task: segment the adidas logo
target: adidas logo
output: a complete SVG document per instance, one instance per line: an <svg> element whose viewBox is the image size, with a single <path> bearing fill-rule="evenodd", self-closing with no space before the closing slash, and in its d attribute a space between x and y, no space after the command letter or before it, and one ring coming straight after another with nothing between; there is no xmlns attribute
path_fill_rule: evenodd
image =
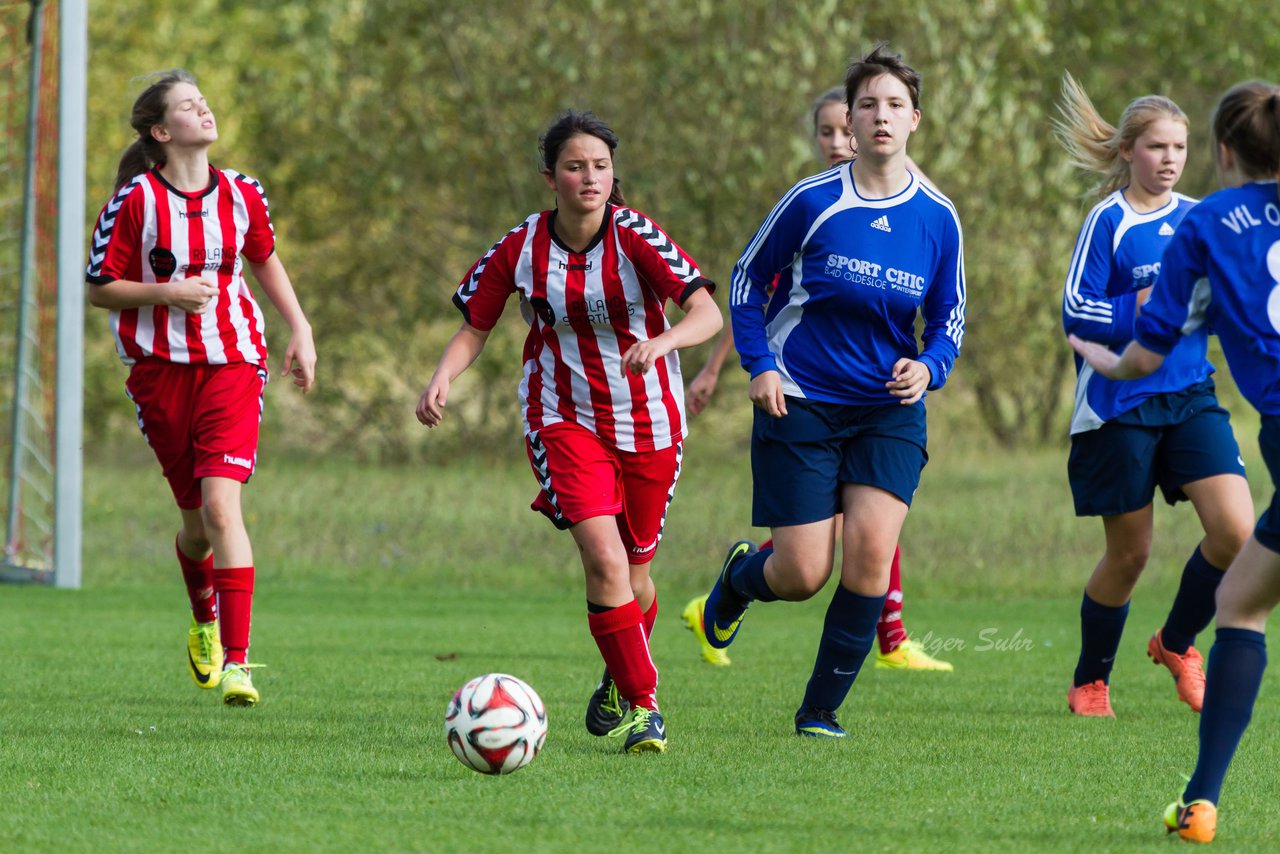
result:
<svg viewBox="0 0 1280 854"><path fill-rule="evenodd" d="M881 217L875 220L870 223L871 227L878 229L885 232L891 232L892 230L888 221L887 215L882 215Z"/></svg>
<svg viewBox="0 0 1280 854"><path fill-rule="evenodd" d="M1160 226L1158 232L1159 236L1170 236L1174 234L1174 229L1166 222Z"/></svg>

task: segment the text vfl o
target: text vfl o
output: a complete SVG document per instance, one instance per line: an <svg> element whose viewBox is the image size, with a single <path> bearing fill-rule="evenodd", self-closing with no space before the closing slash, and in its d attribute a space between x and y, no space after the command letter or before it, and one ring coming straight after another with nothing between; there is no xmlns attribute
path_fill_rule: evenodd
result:
<svg viewBox="0 0 1280 854"><path fill-rule="evenodd" d="M1266 261L1269 274L1275 284L1272 288L1267 301L1267 312L1269 320L1273 328L1280 332L1280 239L1272 244L1267 253Z"/></svg>

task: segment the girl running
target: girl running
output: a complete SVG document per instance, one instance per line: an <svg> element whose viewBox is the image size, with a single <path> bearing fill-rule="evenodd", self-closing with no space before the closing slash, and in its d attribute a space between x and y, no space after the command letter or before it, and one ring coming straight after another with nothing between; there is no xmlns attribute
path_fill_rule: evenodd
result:
<svg viewBox="0 0 1280 854"><path fill-rule="evenodd" d="M647 643L659 610L650 569L679 473L685 432L683 387L676 349L704 342L720 329L723 318L710 294L714 287L693 262L650 218L626 206L613 172L617 135L593 114L569 111L558 118L540 139L545 184L555 193L556 207L530 216L499 241L466 273L453 300L464 317L418 403L417 418L430 428L442 423L451 383L479 356L509 297L516 293L530 330L524 347L524 376L520 386L527 452L541 491L532 506L574 537L584 566L589 628L607 668L588 704L586 726L593 734L623 736L626 752L661 752L667 748L665 725L656 700L657 673ZM672 299L687 313L674 327L667 322L663 304Z"/></svg>
<svg viewBox="0 0 1280 854"><path fill-rule="evenodd" d="M136 406L139 425L162 467L183 520L175 546L194 617L188 633L188 663L193 680L202 688L220 687L226 705L253 706L261 696L252 681L247 660L255 574L253 553L241 512L241 491L256 467L261 410L268 374L263 315L243 275L244 261L292 333L281 366L305 394L313 386L316 355L311 330L277 253L265 192L257 180L236 171L211 167L207 151L218 138L215 118L190 72L176 70L160 73L135 101L130 122L138 136L120 159L115 192L96 222L87 273L89 302L109 311L118 354L130 370L125 389Z"/></svg>
<svg viewBox="0 0 1280 854"><path fill-rule="evenodd" d="M1192 501L1205 533L1188 559L1168 619L1149 639L1148 655L1171 672L1179 698L1199 713L1204 693L1204 669L1193 639L1214 619L1214 590L1250 530L1253 505L1228 415L1216 400L1212 367L1206 359L1207 330L1203 327L1181 341L1161 370L1139 382L1114 383L1079 360L1068 469L1077 516L1102 516L1106 548L1085 589L1081 609L1081 650L1067 699L1070 710L1077 715L1113 717L1108 683L1126 619L1132 591L1149 558L1153 528L1153 496L1158 485L1167 502ZM1186 160L1187 118L1170 99L1149 95L1130 102L1117 129L1102 119L1079 84L1067 74L1057 133L1078 165L1105 176L1097 189L1103 200L1091 210L1077 240L1063 296L1063 321L1067 334L1117 347L1132 339L1135 323L1162 268L1161 256L1195 201L1174 191Z"/></svg>
<svg viewBox="0 0 1280 854"><path fill-rule="evenodd" d="M875 668L896 671L923 671L952 672L952 664L930 656L924 648L911 640L903 622L904 599L900 577L900 549L895 548L884 607L876 626L878 647ZM827 168L835 167L854 158L858 152L850 129L846 90L842 87L833 87L818 97L811 106L812 140L819 161ZM715 391L723 365L734 344L732 328L728 325L718 338L706 363L689 385L689 415L696 416L706 407ZM704 597L700 597L687 604L681 616L687 627L699 637L702 658L709 663L718 666L728 666L731 662L726 651L705 644L705 635L699 627ZM938 189L908 155L906 166L927 186ZM842 520L836 518L836 529L842 528ZM761 547L772 547L772 542L767 540Z"/></svg>
<svg viewBox="0 0 1280 854"><path fill-rule="evenodd" d="M1218 102L1212 121L1219 172L1227 189L1212 194L1187 214L1163 255L1159 281L1137 321L1133 338L1120 356L1104 343L1071 336L1071 343L1093 370L1116 381L1158 374L1187 343L1210 327L1217 335L1242 395L1261 413L1260 447L1274 486L1280 482L1280 192L1280 86L1254 81L1235 85ZM1209 658L1208 678L1199 729L1199 755L1195 770L1179 798L1165 811L1165 829L1191 841L1210 842L1216 833L1217 805L1226 771L1250 719L1266 664L1265 621L1280 599L1280 503L1274 497L1227 571L1217 592L1217 631Z"/></svg>
<svg viewBox="0 0 1280 854"><path fill-rule="evenodd" d="M756 408L752 439L753 525L771 527L774 547L758 550L747 540L734 544L705 603L700 627L709 646L722 649L732 642L751 601L805 600L823 588L833 569L836 516L843 512L841 577L828 610L812 674L793 724L798 735L833 738L845 736L835 717L869 652L883 607L899 533L926 461L925 391L944 386L963 337L965 292L960 224L952 204L907 169L906 145L919 122L919 74L882 43L850 66L844 86L858 158L800 182L775 206L735 266L730 303L737 350L751 380L749 395ZM916 315L924 316L923 350L916 341Z"/></svg>

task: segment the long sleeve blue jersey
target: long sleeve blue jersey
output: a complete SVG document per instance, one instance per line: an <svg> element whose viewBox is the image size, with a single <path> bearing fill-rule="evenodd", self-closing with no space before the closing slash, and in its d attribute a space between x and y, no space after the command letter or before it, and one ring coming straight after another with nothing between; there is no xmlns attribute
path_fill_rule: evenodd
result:
<svg viewBox="0 0 1280 854"><path fill-rule="evenodd" d="M1208 327L1218 335L1233 377L1243 396L1264 415L1280 415L1280 199L1275 181L1251 183L1213 193L1192 210L1179 227L1164 255L1160 280L1136 325L1135 338L1142 346L1168 357L1182 347L1187 336L1203 335Z"/></svg>
<svg viewBox="0 0 1280 854"><path fill-rule="evenodd" d="M1161 275L1161 257L1183 219L1197 202L1176 192L1168 204L1153 212L1137 213L1128 203L1119 189L1097 204L1090 212L1078 236L1064 290L1062 313L1065 332L1121 350L1133 338L1138 290L1154 284ZM1105 379L1077 357L1077 385L1070 431L1072 435L1100 428L1157 395L1180 391L1206 379L1213 370L1206 357L1207 335L1202 331L1181 342L1158 371L1142 380L1119 382Z"/></svg>
<svg viewBox="0 0 1280 854"><path fill-rule="evenodd" d="M752 377L771 369L780 373L784 394L838 404L877 405L898 401L886 390L895 362L904 357L924 361L931 373L930 390L943 386L962 345L966 293L961 226L950 200L912 176L905 190L884 200L860 197L853 181L850 161L797 183L775 206L734 266L730 302L734 339L743 366ZM917 344L915 326L917 313L923 314L923 350Z"/></svg>

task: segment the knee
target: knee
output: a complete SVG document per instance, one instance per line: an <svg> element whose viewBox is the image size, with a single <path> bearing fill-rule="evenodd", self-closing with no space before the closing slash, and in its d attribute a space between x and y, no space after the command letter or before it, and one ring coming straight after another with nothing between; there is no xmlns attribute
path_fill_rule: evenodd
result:
<svg viewBox="0 0 1280 854"><path fill-rule="evenodd" d="M1143 543L1126 546L1107 552L1107 564L1113 576L1135 583L1145 568L1150 559L1150 543Z"/></svg>
<svg viewBox="0 0 1280 854"><path fill-rule="evenodd" d="M219 496L213 496L204 502L202 509L202 518L206 531L224 533L243 526L240 507L238 498L227 498Z"/></svg>
<svg viewBox="0 0 1280 854"><path fill-rule="evenodd" d="M802 559L780 560L776 551L773 559L778 562L772 578L768 579L770 587L780 598L789 601L803 601L812 597L822 589L831 573L831 565L812 559Z"/></svg>
<svg viewBox="0 0 1280 854"><path fill-rule="evenodd" d="M1219 530L1206 531L1206 535L1200 547L1205 559L1216 568L1226 570L1252 533L1253 525L1251 519L1241 519L1224 526Z"/></svg>

